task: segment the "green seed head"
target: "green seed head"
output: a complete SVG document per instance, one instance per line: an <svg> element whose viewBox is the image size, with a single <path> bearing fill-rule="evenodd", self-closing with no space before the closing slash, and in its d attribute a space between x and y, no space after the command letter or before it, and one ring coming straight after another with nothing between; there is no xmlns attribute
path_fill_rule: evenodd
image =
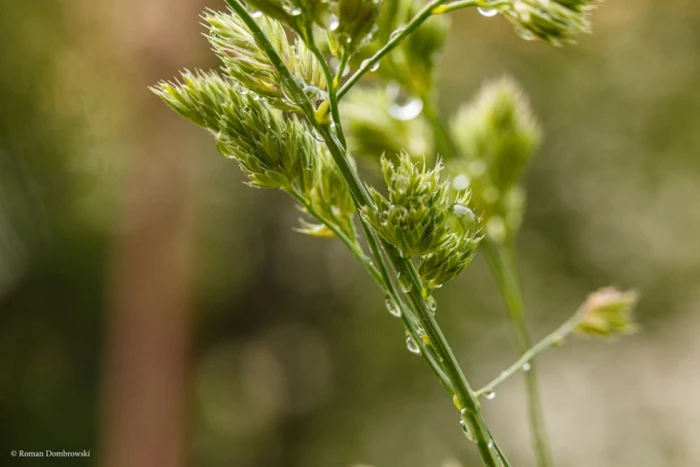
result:
<svg viewBox="0 0 700 467"><path fill-rule="evenodd" d="M559 45L564 42L572 42L572 37L579 32L590 32L590 24L587 15L597 2L589 0L516 0L500 8L501 13L514 25L518 34L527 40L538 39L547 41L555 45Z"/></svg>
<svg viewBox="0 0 700 467"><path fill-rule="evenodd" d="M576 331L582 334L601 336L605 337L633 332L635 328L631 314L638 298L637 294L632 291L621 292L613 288L609 287L598 290L590 295L579 311L582 317L581 323L577 326Z"/></svg>
<svg viewBox="0 0 700 467"><path fill-rule="evenodd" d="M202 16L209 29L207 36L215 52L223 62L225 72L242 86L268 101L274 106L286 111L299 111L300 104L291 97L292 93L287 89L280 75L263 50L259 48L252 33L236 14L229 12L225 13L208 11ZM284 63L297 80L302 88L316 91L325 89L326 85L322 68L306 45L298 38L291 43L287 38L284 28L280 22L263 16L255 19Z"/></svg>
<svg viewBox="0 0 700 467"><path fill-rule="evenodd" d="M472 204L482 218L485 234L495 241L502 241L519 229L524 206L524 195L518 184L524 168L539 145L541 138L539 127L531 112L529 104L517 85L511 79L503 78L484 87L473 102L462 107L451 123L451 132L462 157L450 162L449 168L453 178L453 186L457 189L470 188L472 192Z"/></svg>
<svg viewBox="0 0 700 467"><path fill-rule="evenodd" d="M319 174L318 155L320 151L320 144L313 139L309 129L295 117L286 117L280 112L249 93L243 93L229 81L214 73L198 73L183 72L182 83L162 83L151 89L176 112L195 123L210 130L217 140L217 148L222 155L235 159L249 178L251 185L264 188L278 188L309 193L314 186Z"/></svg>

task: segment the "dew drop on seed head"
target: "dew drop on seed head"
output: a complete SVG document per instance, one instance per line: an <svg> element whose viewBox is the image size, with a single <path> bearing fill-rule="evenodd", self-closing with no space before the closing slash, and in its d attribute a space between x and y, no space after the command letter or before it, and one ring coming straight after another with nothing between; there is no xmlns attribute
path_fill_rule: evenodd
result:
<svg viewBox="0 0 700 467"><path fill-rule="evenodd" d="M419 98L410 94L397 83L393 82L386 87L386 92L391 102L389 108L390 115L397 120L403 121L407 121L417 117L423 109L423 101Z"/></svg>
<svg viewBox="0 0 700 467"><path fill-rule="evenodd" d="M477 9L480 14L485 17L492 17L496 15L497 15L498 11L495 9L486 8L482 7L478 7Z"/></svg>
<svg viewBox="0 0 700 467"><path fill-rule="evenodd" d="M485 399L489 400L493 400L496 396L496 393L493 391L489 391L484 395Z"/></svg>
<svg viewBox="0 0 700 467"><path fill-rule="evenodd" d="M251 12L250 15L253 18L258 18L262 17L263 13L260 11L256 10Z"/></svg>
<svg viewBox="0 0 700 467"><path fill-rule="evenodd" d="M420 354L420 349L418 345L411 335L407 335L406 338L406 346L409 351L410 352L414 354Z"/></svg>
<svg viewBox="0 0 700 467"><path fill-rule="evenodd" d="M522 370L523 372L527 372L530 371L531 367L531 364L529 363L525 363L524 365L523 363Z"/></svg>
<svg viewBox="0 0 700 467"><path fill-rule="evenodd" d="M462 419L460 419L460 426L462 431L464 435L468 440L472 442L476 442L476 441L473 434L466 421Z"/></svg>
<svg viewBox="0 0 700 467"><path fill-rule="evenodd" d="M303 10L299 7L295 7L288 10L288 14L292 16L297 16L301 15L302 11Z"/></svg>
<svg viewBox="0 0 700 467"><path fill-rule="evenodd" d="M385 300L385 305L387 309L391 315L397 317L401 317L401 311L396 302L391 298L387 296Z"/></svg>

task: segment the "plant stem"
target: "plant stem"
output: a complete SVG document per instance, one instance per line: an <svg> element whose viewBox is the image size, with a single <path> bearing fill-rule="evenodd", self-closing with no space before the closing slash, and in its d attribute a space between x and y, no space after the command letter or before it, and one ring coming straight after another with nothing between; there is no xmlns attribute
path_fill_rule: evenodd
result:
<svg viewBox="0 0 700 467"><path fill-rule="evenodd" d="M338 106L338 99L335 87L336 83L337 83L322 53L318 48L313 40L313 36L310 36L310 42L306 44L317 59L321 66L327 83L328 88L329 104L331 112L331 116L334 123L336 132L343 148L346 149L346 142L341 123ZM342 74L342 71L338 72Z"/></svg>
<svg viewBox="0 0 700 467"><path fill-rule="evenodd" d="M424 286L420 283L412 263L401 256L394 246L386 241L382 241L382 245L387 254L389 261L398 274L411 278L414 285L408 293L410 299L418 314L418 318L448 377L454 387L454 393L460 404L466 411L465 416L471 428L484 464L489 467L498 467L498 454L491 449L495 444L482 416L479 402L463 374L450 347L427 305L423 296ZM359 178L348 162L343 151L326 126L316 127L326 142L358 205L358 209L364 206L373 206L370 198L363 185L359 182ZM360 219L366 230L370 230L361 217Z"/></svg>
<svg viewBox="0 0 700 467"><path fill-rule="evenodd" d="M522 298L520 283L517 270L512 251L502 244L486 239L481 244L508 310L508 316L519 352L526 352L531 346L531 339L525 318L524 302ZM539 467L547 467L551 465L551 456L544 423L534 362L531 362L529 371L525 372L525 380L528 405L528 414L534 449Z"/></svg>
<svg viewBox="0 0 700 467"><path fill-rule="evenodd" d="M477 391L476 392L477 396L481 397L495 390L497 387L519 371L523 371L524 366L531 363L540 353L552 347L560 345L576 328L580 324L582 317L580 313L577 313L558 328L548 335L527 351L515 362L510 367L504 371L496 378Z"/></svg>
<svg viewBox="0 0 700 467"><path fill-rule="evenodd" d="M488 467L499 467L501 460L500 450L487 427L483 417L478 399L466 380L444 336L422 296L423 287L410 260L401 257L395 247L386 241L381 241L390 263L399 274L406 273L414 280L414 286L409 295L416 308L418 317L454 390L454 394L458 401L464 408L462 416L470 426L484 465ZM329 125L323 125L315 120L313 107L272 45L250 14L239 0L225 0L241 18L251 31L257 44L268 57L290 90L300 100L299 104L313 127L320 133L349 188L358 210L365 206L374 207L367 190L347 158L344 146L338 139L338 134L331 133ZM360 220L367 235L367 240L375 255L378 264L385 262L376 245L372 246L370 242L376 242L373 232L360 215ZM425 18L413 26L411 30L415 29L429 15L433 7L439 5L444 0L435 0L420 12L416 18L425 13ZM398 297L392 281L388 282L387 287ZM329 84L329 96L336 92ZM388 274L388 269L385 265L379 268Z"/></svg>
<svg viewBox="0 0 700 467"><path fill-rule="evenodd" d="M512 0L507 0L495 2L491 2L482 0L462 0L454 2L444 5L434 10L433 14L443 14L457 10L462 9L469 7L479 7L491 9L495 8L512 3Z"/></svg>
<svg viewBox="0 0 700 467"><path fill-rule="evenodd" d="M433 0L422 9L404 26L395 30L390 37L389 41L378 51L370 58L364 61L360 67L344 84L337 92L339 100L353 87L355 83L387 54L397 46L419 26L433 14L434 10L447 0Z"/></svg>

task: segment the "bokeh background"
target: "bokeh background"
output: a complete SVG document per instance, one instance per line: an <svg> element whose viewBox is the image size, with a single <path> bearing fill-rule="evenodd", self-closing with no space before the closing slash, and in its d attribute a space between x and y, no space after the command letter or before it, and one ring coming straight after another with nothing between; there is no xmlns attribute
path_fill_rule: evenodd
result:
<svg viewBox="0 0 700 467"><path fill-rule="evenodd" d="M243 467L478 466L473 447L463 439L452 404L420 359L406 352L402 330L384 309L382 295L339 243L305 237L290 230L298 214L283 194L246 188L236 164L217 156L208 135L170 113L145 87L186 67L215 68L197 17L204 7L222 8L221 2L39 0L5 4L0 15L0 466L61 465ZM467 11L455 13L439 78L442 113L449 115L487 80L509 73L524 85L545 131L546 141L526 173L529 206L520 240L524 285L534 334L541 337L571 314L589 291L610 284L640 290L639 334L613 342L576 340L541 357L539 366L546 416L557 466L690 467L700 465L700 130L700 7L695 1L610 0L594 14L595 33L564 49L520 40L506 21ZM478 387L515 359L502 306L482 257L455 282L438 291L438 317L467 373ZM484 410L515 466L532 466L521 382L517 378L504 385ZM91 450L91 459L67 461L11 458L10 450Z"/></svg>

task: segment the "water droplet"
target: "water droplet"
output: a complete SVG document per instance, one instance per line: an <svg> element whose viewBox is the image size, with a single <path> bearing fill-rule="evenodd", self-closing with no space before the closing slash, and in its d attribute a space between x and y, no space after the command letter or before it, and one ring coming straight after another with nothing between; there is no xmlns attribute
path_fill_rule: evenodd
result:
<svg viewBox="0 0 700 467"><path fill-rule="evenodd" d="M338 16L334 13L331 13L328 18L327 29L330 31L334 31L338 29L339 25L340 25Z"/></svg>
<svg viewBox="0 0 700 467"><path fill-rule="evenodd" d="M470 180L466 175L460 174L453 179L452 185L455 190L461 191L466 189L469 188L470 184Z"/></svg>
<svg viewBox="0 0 700 467"><path fill-rule="evenodd" d="M288 10L287 11L289 15L293 16L297 16L301 15L302 11L303 10L299 7L295 7Z"/></svg>
<svg viewBox="0 0 700 467"><path fill-rule="evenodd" d="M457 203L452 206L452 210L455 215L460 218L464 218L468 220L475 220L476 217L473 211L467 206Z"/></svg>
<svg viewBox="0 0 700 467"><path fill-rule="evenodd" d="M486 400L492 400L496 397L496 393L494 391L490 391L486 393L485 392L484 396Z"/></svg>
<svg viewBox="0 0 700 467"><path fill-rule="evenodd" d="M412 95L395 82L391 82L386 89L387 95L391 101L389 108L390 115L397 120L403 121L407 121L417 117L421 112L423 108L423 101L416 96Z"/></svg>
<svg viewBox="0 0 700 467"><path fill-rule="evenodd" d="M313 138L317 141L322 143L325 141L323 137L316 131L313 127L311 133Z"/></svg>
<svg viewBox="0 0 700 467"><path fill-rule="evenodd" d="M398 285L402 293L408 293L412 290L413 286L413 282L412 282L411 278L404 275L399 274L397 278Z"/></svg>
<svg viewBox="0 0 700 467"><path fill-rule="evenodd" d="M392 298L387 296L385 300L385 305L390 314L396 317L401 317L402 313L398 305Z"/></svg>
<svg viewBox="0 0 700 467"><path fill-rule="evenodd" d="M253 18L258 18L262 17L263 13L260 11L255 10L257 11L251 11L250 16Z"/></svg>
<svg viewBox="0 0 700 467"><path fill-rule="evenodd" d="M487 445L489 449L493 449L494 447L494 443L493 439L489 439Z"/></svg>
<svg viewBox="0 0 700 467"><path fill-rule="evenodd" d="M236 88L237 93L241 95L245 95L248 93L248 89L246 87L238 85Z"/></svg>
<svg viewBox="0 0 700 467"><path fill-rule="evenodd" d="M391 33L389 37L389 41L391 41L404 31L404 29L405 28L401 27L399 28L398 28Z"/></svg>
<svg viewBox="0 0 700 467"><path fill-rule="evenodd" d="M376 71L379 67L379 62L376 62L369 67L369 71L372 72ZM363 68L367 66L369 64L370 60L371 59L366 59L361 63L361 67Z"/></svg>
<svg viewBox="0 0 700 467"><path fill-rule="evenodd" d="M486 8L482 7L478 7L477 9L480 14L485 17L492 17L498 14L498 10L494 9Z"/></svg>
<svg viewBox="0 0 700 467"><path fill-rule="evenodd" d="M460 419L460 426L462 431L464 435L468 440L472 442L476 442L476 440L468 424L464 419ZM466 411L464 410L461 412L463 413Z"/></svg>
<svg viewBox="0 0 700 467"><path fill-rule="evenodd" d="M435 298L431 295L429 295L426 299L426 303L428 307L434 315L437 309L437 302Z"/></svg>
<svg viewBox="0 0 700 467"><path fill-rule="evenodd" d="M523 372L527 372L530 371L531 367L531 364L529 363L525 363L524 365L523 363L522 370Z"/></svg>
<svg viewBox="0 0 700 467"><path fill-rule="evenodd" d="M410 352L414 354L420 354L420 349L416 342L411 335L407 334L406 337L406 346L409 351Z"/></svg>

